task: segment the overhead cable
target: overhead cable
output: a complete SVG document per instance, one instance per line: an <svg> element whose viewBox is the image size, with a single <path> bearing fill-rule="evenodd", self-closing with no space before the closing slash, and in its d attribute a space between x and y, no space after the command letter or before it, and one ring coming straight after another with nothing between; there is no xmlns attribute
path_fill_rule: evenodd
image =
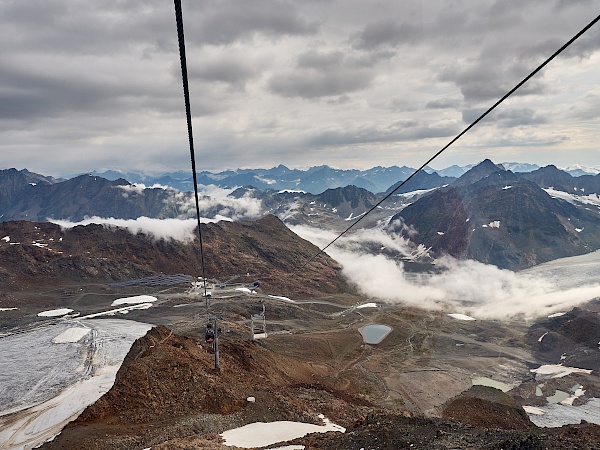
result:
<svg viewBox="0 0 600 450"><path fill-rule="evenodd" d="M180 59L185 105L191 164L193 178L194 192L196 212L200 253L200 257L204 295L206 302L208 316L208 301L206 281L204 257L200 215L199 198L197 182L197 177L195 159L195 154L193 140L192 122L187 69L183 23L181 4L181 0L174 0Z"/></svg>

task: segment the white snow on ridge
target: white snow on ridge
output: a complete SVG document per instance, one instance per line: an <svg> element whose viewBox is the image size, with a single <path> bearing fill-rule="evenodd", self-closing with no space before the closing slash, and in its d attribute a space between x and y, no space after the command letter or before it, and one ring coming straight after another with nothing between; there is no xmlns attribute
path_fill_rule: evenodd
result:
<svg viewBox="0 0 600 450"><path fill-rule="evenodd" d="M348 221L349 221L358 219L363 216L366 212L364 212L360 214L354 217L353 218L353 213L350 213L349 217L343 220Z"/></svg>
<svg viewBox="0 0 600 450"><path fill-rule="evenodd" d="M1 239L1 240L6 242L10 242L10 237L8 236L6 236Z"/></svg>
<svg viewBox="0 0 600 450"><path fill-rule="evenodd" d="M0 308L0 311L5 311L15 310L19 309L15 307L10 307L8 308Z"/></svg>
<svg viewBox="0 0 600 450"><path fill-rule="evenodd" d="M73 311L73 309L65 308L60 308L62 309L57 309L53 310L43 311L37 314L37 316L42 317L56 317L63 316Z"/></svg>
<svg viewBox="0 0 600 450"><path fill-rule="evenodd" d="M116 306L126 304L132 304L149 303L157 301L157 298L152 296L146 295L139 295L136 296L121 298L114 300L111 304L111 306Z"/></svg>
<svg viewBox="0 0 600 450"><path fill-rule="evenodd" d="M279 194L288 193L306 193L306 191L301 190L285 189L283 190L278 191Z"/></svg>
<svg viewBox="0 0 600 450"><path fill-rule="evenodd" d="M566 201L570 203L579 203L600 206L600 197L596 193L585 195L577 195L568 193L563 191L559 191L552 188L544 189L551 197L561 199Z"/></svg>
<svg viewBox="0 0 600 450"><path fill-rule="evenodd" d="M566 405L572 406L574 400L584 395L585 394L585 390L581 387L580 387L575 390L573 395L564 400L560 402L561 404Z"/></svg>
<svg viewBox="0 0 600 450"><path fill-rule="evenodd" d="M295 303L295 301L287 297L281 296L268 295L269 298L272 298Z"/></svg>
<svg viewBox="0 0 600 450"><path fill-rule="evenodd" d="M372 302L370 303L368 303L362 304L356 307L356 309L369 308L377 308L377 304Z"/></svg>
<svg viewBox="0 0 600 450"><path fill-rule="evenodd" d="M483 225L483 227L496 228L500 228L500 221L496 220L497 221L493 221L486 225Z"/></svg>
<svg viewBox="0 0 600 450"><path fill-rule="evenodd" d="M437 186L436 188L417 190L404 193L394 194L394 196L407 198L407 199L412 197L416 195L420 195L437 190L438 189L439 189ZM445 185L441 187L444 187L448 185Z"/></svg>
<svg viewBox="0 0 600 450"><path fill-rule="evenodd" d="M468 321L472 321L476 320L475 318L462 314L456 313L452 313L447 315L454 318L454 319Z"/></svg>

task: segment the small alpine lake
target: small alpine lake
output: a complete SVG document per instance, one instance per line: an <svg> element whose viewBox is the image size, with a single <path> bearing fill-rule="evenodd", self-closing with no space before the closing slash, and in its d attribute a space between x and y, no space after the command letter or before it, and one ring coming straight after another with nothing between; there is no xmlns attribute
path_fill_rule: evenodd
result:
<svg viewBox="0 0 600 450"><path fill-rule="evenodd" d="M393 330L390 326L379 324L371 324L359 328L359 331L362 336L365 343L373 345L381 343L391 332Z"/></svg>

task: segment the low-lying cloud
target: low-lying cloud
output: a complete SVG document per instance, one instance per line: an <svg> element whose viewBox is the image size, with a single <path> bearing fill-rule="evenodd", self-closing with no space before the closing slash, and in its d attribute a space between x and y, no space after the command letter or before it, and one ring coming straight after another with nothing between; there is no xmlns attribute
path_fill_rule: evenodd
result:
<svg viewBox="0 0 600 450"><path fill-rule="evenodd" d="M218 216L226 217L233 221L255 219L262 217L263 213L261 200L253 197L247 192L239 198L229 196L236 189L226 189L211 185L206 186L200 186L199 196L199 206L201 217L215 218ZM174 194L171 200L174 204L182 204L181 209L185 211L191 217L196 215L194 195L187 193L183 193L179 192Z"/></svg>
<svg viewBox="0 0 600 450"><path fill-rule="evenodd" d="M372 249L377 245L388 248L392 246L399 252L407 256L414 254L417 249L410 243L397 236L391 235L382 230L368 230L343 238L327 249L327 253L342 264L344 275L364 294L374 299L391 303L397 303L456 313L464 313L479 319L502 319L519 317L528 319L568 310L572 307L600 296L600 278L589 278L584 284L565 286L563 282L560 287L556 278L539 276L506 270L471 260L460 261L448 256L435 261L444 271L438 274L407 274L404 270L404 263L383 254L373 254ZM295 226L293 231L321 248L335 237L333 233L305 226ZM600 266L600 255L597 259Z"/></svg>
<svg viewBox="0 0 600 450"><path fill-rule="evenodd" d="M78 222L73 222L65 220L59 220L49 219L49 221L58 225L62 228L72 228L79 225L99 224L107 228L125 228L133 234L142 233L156 240L177 240L185 243L193 241L197 225L197 219L157 219L145 217L140 217L136 219L118 219L112 218L90 217ZM215 222L215 219L211 220L206 219L201 222Z"/></svg>

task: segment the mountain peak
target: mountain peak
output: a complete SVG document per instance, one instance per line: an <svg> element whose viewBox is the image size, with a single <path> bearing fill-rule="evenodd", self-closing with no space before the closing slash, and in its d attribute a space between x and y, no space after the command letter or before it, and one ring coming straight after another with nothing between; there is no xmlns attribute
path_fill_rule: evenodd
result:
<svg viewBox="0 0 600 450"><path fill-rule="evenodd" d="M465 173L453 183L453 186L459 187L468 185L487 177L493 173L500 171L505 171L504 167L500 164L495 164L489 159L485 159Z"/></svg>

